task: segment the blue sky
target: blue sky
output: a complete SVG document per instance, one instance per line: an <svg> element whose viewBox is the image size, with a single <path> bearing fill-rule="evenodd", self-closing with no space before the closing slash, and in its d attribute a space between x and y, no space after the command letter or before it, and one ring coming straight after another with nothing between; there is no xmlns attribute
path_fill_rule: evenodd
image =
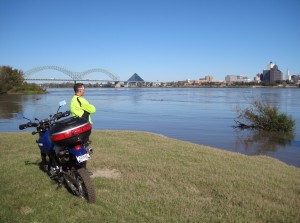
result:
<svg viewBox="0 0 300 223"><path fill-rule="evenodd" d="M243 75L252 78L258 73L265 69L270 61L276 63L284 74L288 68L291 74L300 74L300 0L179 0L27 0L0 0L0 65L7 65L25 71L38 66L51 65L61 66L78 72L93 68L102 68L117 74L121 80L126 80L134 73L138 73L145 81L174 81L190 79L198 79L207 75L213 75L215 80L224 80L226 75ZM105 77L100 73L88 75L90 76Z"/></svg>

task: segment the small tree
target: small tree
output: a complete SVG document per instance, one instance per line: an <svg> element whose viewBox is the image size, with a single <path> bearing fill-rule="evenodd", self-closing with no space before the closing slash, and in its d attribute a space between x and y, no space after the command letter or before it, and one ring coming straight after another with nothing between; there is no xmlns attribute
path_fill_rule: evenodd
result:
<svg viewBox="0 0 300 223"><path fill-rule="evenodd" d="M43 93L45 92L41 87L34 83L30 84L26 83L23 76L23 72L21 70L13 69L12 67L6 66L0 66L0 94L11 93L11 92L18 93Z"/></svg>
<svg viewBox="0 0 300 223"><path fill-rule="evenodd" d="M5 93L18 87L22 85L24 81L23 74L23 72L16 69L14 69L8 66L0 66L0 75L1 87L0 91L3 93Z"/></svg>
<svg viewBox="0 0 300 223"><path fill-rule="evenodd" d="M293 132L295 125L295 120L292 119L292 117L278 111L278 108L264 104L260 100L255 100L251 106L245 109L237 108L237 113L238 113L237 117L234 121L239 125L235 127L244 128L255 128L264 130L268 131L281 132Z"/></svg>

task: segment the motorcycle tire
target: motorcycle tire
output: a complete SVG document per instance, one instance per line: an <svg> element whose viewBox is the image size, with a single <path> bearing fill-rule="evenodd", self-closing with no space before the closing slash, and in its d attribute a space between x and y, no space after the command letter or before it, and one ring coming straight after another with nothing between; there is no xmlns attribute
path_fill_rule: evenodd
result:
<svg viewBox="0 0 300 223"><path fill-rule="evenodd" d="M96 195L95 190L92 184L89 172L84 168L81 168L74 171L73 172L71 177L74 179L72 181L71 179L72 185L69 185L69 187L73 192L76 195L86 200L90 203L94 203L96 200ZM68 185L70 182L69 180L69 182Z"/></svg>

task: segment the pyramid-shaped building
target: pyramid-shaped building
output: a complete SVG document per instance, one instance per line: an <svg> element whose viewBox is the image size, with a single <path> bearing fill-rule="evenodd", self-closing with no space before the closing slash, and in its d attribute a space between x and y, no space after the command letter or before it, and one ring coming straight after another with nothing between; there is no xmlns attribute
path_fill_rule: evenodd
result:
<svg viewBox="0 0 300 223"><path fill-rule="evenodd" d="M135 73L126 81L131 82L144 82L144 80L136 73Z"/></svg>

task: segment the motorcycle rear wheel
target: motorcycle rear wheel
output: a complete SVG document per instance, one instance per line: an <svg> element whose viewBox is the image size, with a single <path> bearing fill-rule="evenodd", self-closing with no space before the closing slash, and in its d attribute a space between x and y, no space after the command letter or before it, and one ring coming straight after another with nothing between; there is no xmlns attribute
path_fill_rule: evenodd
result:
<svg viewBox="0 0 300 223"><path fill-rule="evenodd" d="M89 172L84 168L80 168L80 169L75 170L72 175L73 175L72 178L74 179L71 187L69 186L71 190L72 190L74 194L86 200L90 203L94 203L96 200L96 195L95 190L92 184Z"/></svg>

